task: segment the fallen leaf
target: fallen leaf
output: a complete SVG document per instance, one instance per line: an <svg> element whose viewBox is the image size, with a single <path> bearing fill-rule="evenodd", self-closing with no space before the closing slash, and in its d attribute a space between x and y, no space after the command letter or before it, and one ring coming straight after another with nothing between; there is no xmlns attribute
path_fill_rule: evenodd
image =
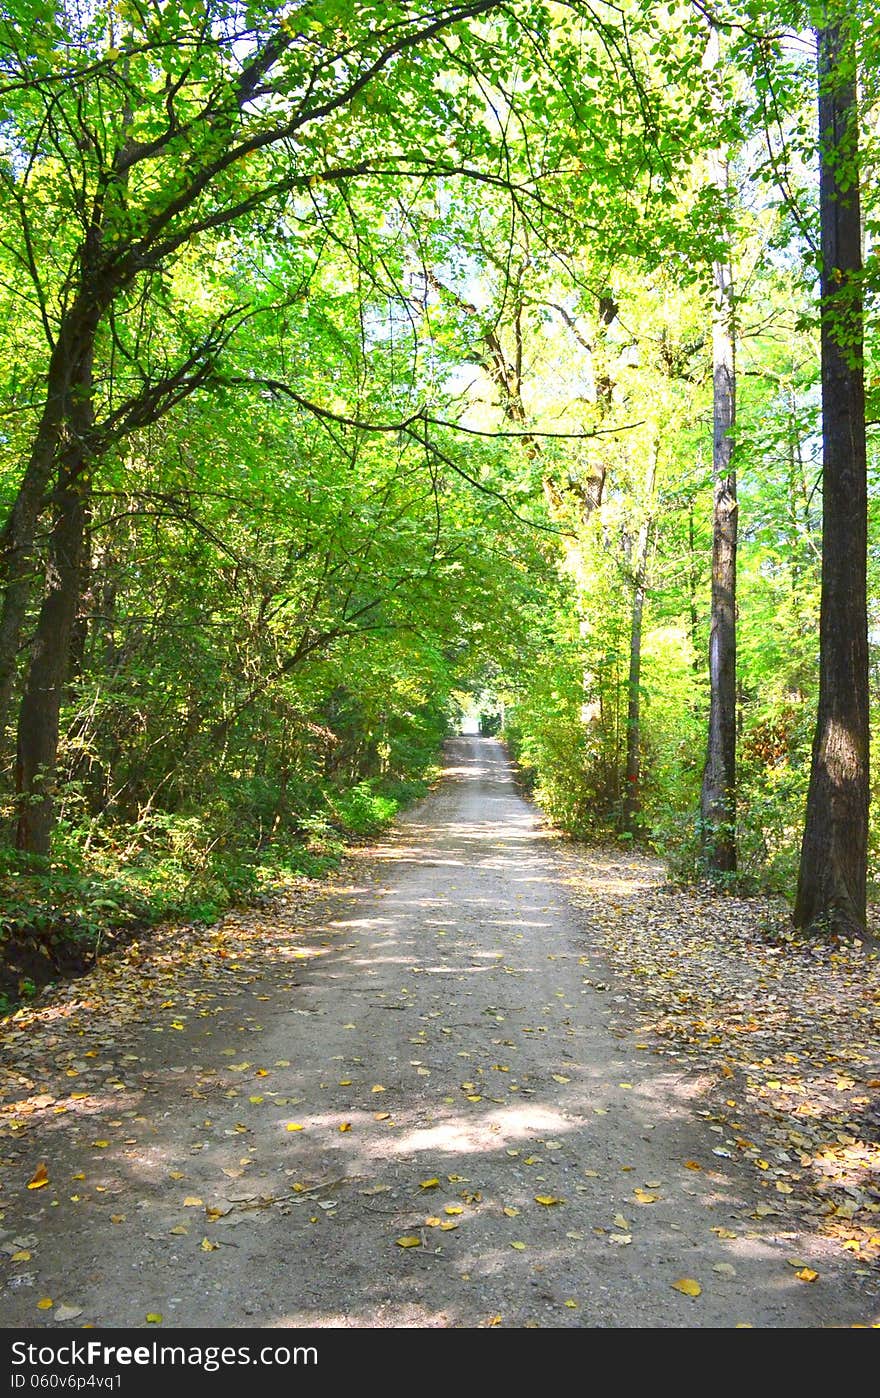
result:
<svg viewBox="0 0 880 1398"><path fill-rule="evenodd" d="M22 1249L12 1254L10 1260L13 1262L26 1262L31 1260L32 1256L31 1252L25 1249Z"/></svg>
<svg viewBox="0 0 880 1398"><path fill-rule="evenodd" d="M343 1133L351 1131L351 1122L344 1122L339 1125L338 1130Z"/></svg>
<svg viewBox="0 0 880 1398"><path fill-rule="evenodd" d="M816 1281L820 1274L815 1270L807 1266L805 1266L794 1274L801 1281L810 1283Z"/></svg>
<svg viewBox="0 0 880 1398"><path fill-rule="evenodd" d="M641 1204L651 1204L658 1201L660 1196L637 1187L634 1191L635 1198Z"/></svg>
<svg viewBox="0 0 880 1398"><path fill-rule="evenodd" d="M169 1230L171 1234L180 1236L188 1234L189 1230L185 1225L179 1224Z"/></svg>
<svg viewBox="0 0 880 1398"><path fill-rule="evenodd" d="M27 1189L38 1189L46 1186L49 1182L47 1168L46 1164L42 1163L37 1166L36 1171L30 1180L27 1185Z"/></svg>
<svg viewBox="0 0 880 1398"><path fill-rule="evenodd" d="M184 1207L203 1207L203 1201L201 1197L190 1195L185 1197L183 1204Z"/></svg>
<svg viewBox="0 0 880 1398"><path fill-rule="evenodd" d="M289 1132L293 1132L300 1131L304 1129L303 1125L298 1123L292 1122L288 1122L286 1125L286 1130Z"/></svg>
<svg viewBox="0 0 880 1398"><path fill-rule="evenodd" d="M439 1178L434 1177L420 1182L420 1189L427 1190L439 1187L440 1182Z"/></svg>
<svg viewBox="0 0 880 1398"><path fill-rule="evenodd" d="M561 1084L566 1084L571 1081L570 1077L560 1074L552 1074L551 1076L554 1081Z"/></svg>
<svg viewBox="0 0 880 1398"><path fill-rule="evenodd" d="M42 1297L37 1303L37 1308L44 1311L51 1309L55 1302L49 1297Z"/></svg>
<svg viewBox="0 0 880 1398"><path fill-rule="evenodd" d="M689 1278L680 1278L671 1284L672 1288L685 1295L691 1297L697 1297L701 1295L702 1291L702 1287L696 1280Z"/></svg>
<svg viewBox="0 0 880 1398"><path fill-rule="evenodd" d="M61 1304L55 1309L53 1318L59 1322L63 1322L76 1319L83 1314L82 1308L74 1306Z"/></svg>
<svg viewBox="0 0 880 1398"><path fill-rule="evenodd" d="M614 1216L612 1221L614 1227L625 1232L629 1229L629 1222L620 1212Z"/></svg>
<svg viewBox="0 0 880 1398"><path fill-rule="evenodd" d="M163 1319L161 1313L147 1313L145 1318L147 1324L161 1324Z"/></svg>
<svg viewBox="0 0 880 1398"><path fill-rule="evenodd" d="M463 1214L463 1206L451 1205L445 1207L444 1212L448 1215L453 1216Z"/></svg>
<svg viewBox="0 0 880 1398"><path fill-rule="evenodd" d="M372 1085L371 1092L376 1093L385 1092L386 1088L380 1084Z"/></svg>
<svg viewBox="0 0 880 1398"><path fill-rule="evenodd" d="M210 1252L219 1249L220 1244L212 1241L205 1237L201 1240L200 1249L205 1252Z"/></svg>
<svg viewBox="0 0 880 1398"><path fill-rule="evenodd" d="M411 1248L421 1246L421 1239L415 1235L403 1235L395 1240L397 1245L402 1248Z"/></svg>
<svg viewBox="0 0 880 1398"><path fill-rule="evenodd" d="M560 1198L550 1195L545 1195L543 1194L534 1196L536 1204L537 1203L544 1206L550 1206L562 1204L564 1201Z"/></svg>
<svg viewBox="0 0 880 1398"><path fill-rule="evenodd" d="M513 1218L519 1215L520 1210L512 1206L504 1206L502 1211L505 1216L509 1218Z"/></svg>
<svg viewBox="0 0 880 1398"><path fill-rule="evenodd" d="M684 1168L694 1171L699 1171L703 1168L696 1160L688 1160L684 1162Z"/></svg>
<svg viewBox="0 0 880 1398"><path fill-rule="evenodd" d="M514 1249L519 1251L527 1249L525 1242L519 1241L514 1241L509 1245Z"/></svg>
<svg viewBox="0 0 880 1398"><path fill-rule="evenodd" d="M713 1265L713 1270L720 1275L728 1277L736 1277L736 1270L731 1264L722 1262Z"/></svg>

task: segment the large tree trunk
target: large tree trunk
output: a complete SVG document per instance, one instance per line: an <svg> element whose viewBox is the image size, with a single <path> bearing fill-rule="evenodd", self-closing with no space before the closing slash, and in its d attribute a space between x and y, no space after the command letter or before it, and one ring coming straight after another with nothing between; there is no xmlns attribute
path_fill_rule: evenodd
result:
<svg viewBox="0 0 880 1398"><path fill-rule="evenodd" d="M40 611L25 688L19 712L16 778L20 804L16 843L21 850L42 855L50 854L54 801L54 783L59 731L60 707L67 677L72 637L81 589L83 545L86 513L84 477L63 487L50 543L47 588Z"/></svg>
<svg viewBox="0 0 880 1398"><path fill-rule="evenodd" d="M22 634L36 572L35 545L37 526L47 503L47 494L63 453L71 447L67 438L72 424L84 421L83 389L91 397L91 377L95 335L103 307L95 301L88 305L83 299L73 306L60 325L48 372L45 402L26 470L0 536L0 574L4 593L0 610L0 750L6 731L17 673ZM81 452L86 444L78 443Z"/></svg>
<svg viewBox="0 0 880 1398"><path fill-rule="evenodd" d="M820 152L822 429L823 433L823 554L821 599L819 700L794 917L796 925L814 933L860 934L865 928L869 788L868 663L866 573L867 544L867 485L863 357L863 311L860 291L861 253L858 142L854 40L845 16L817 32Z"/></svg>
<svg viewBox="0 0 880 1398"><path fill-rule="evenodd" d="M707 752L701 791L701 817L703 856L706 869L718 873L736 870L736 604L737 492L732 437L736 416L735 347L732 268L727 261L714 266L716 292L713 325L713 469L714 493L710 644L709 652L710 700ZM715 182L726 197L728 179L725 161L716 161Z"/></svg>

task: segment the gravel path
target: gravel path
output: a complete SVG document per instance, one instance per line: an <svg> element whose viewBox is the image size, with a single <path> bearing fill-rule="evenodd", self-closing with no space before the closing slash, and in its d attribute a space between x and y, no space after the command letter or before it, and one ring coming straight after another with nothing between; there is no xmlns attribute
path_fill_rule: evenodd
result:
<svg viewBox="0 0 880 1398"><path fill-rule="evenodd" d="M746 1168L714 1155L719 1140L700 1104L698 1079L652 1055L610 1024L619 1008L564 885L564 864L534 810L516 793L503 750L495 740L462 738L448 744L445 781L379 845L353 862L355 884L338 884L303 912L293 904L253 916L261 951L240 955L206 980L196 965L180 971L174 996L116 1028L80 1007L72 1020L45 1008L20 1040L31 1071L45 1039L48 1101L24 1103L18 1125L3 1142L3 1325L139 1326L158 1315L164 1328L181 1326L564 1327L842 1326L872 1323L872 1303L849 1266L818 1237L773 1233L773 1222L753 1215L762 1197ZM605 867L597 893L619 904L628 894L623 860L616 882ZM46 1164L47 1186L26 1188L38 1164ZM806 1265L820 1275L812 1282L797 1277Z"/></svg>

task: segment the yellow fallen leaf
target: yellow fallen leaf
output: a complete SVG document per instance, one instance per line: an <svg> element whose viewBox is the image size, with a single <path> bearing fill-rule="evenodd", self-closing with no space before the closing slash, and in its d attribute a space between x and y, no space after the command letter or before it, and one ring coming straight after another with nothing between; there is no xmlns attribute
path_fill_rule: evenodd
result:
<svg viewBox="0 0 880 1398"><path fill-rule="evenodd" d="M463 1206L451 1205L445 1207L444 1212L448 1215L453 1216L463 1214Z"/></svg>
<svg viewBox="0 0 880 1398"><path fill-rule="evenodd" d="M560 1074L552 1074L551 1076L554 1081L561 1084L566 1084L571 1081L570 1077Z"/></svg>
<svg viewBox="0 0 880 1398"><path fill-rule="evenodd" d="M509 1218L513 1218L519 1215L520 1210L512 1206L504 1206L502 1211L505 1216Z"/></svg>
<svg viewBox="0 0 880 1398"><path fill-rule="evenodd" d="M107 1148L109 1145L109 1140L99 1139L92 1142L92 1146L98 1148Z"/></svg>
<svg viewBox="0 0 880 1398"><path fill-rule="evenodd" d="M372 1086L371 1091L373 1093L378 1093L386 1091L385 1087L381 1084L377 1084Z"/></svg>
<svg viewBox="0 0 880 1398"><path fill-rule="evenodd" d="M48 1297L43 1297L36 1303L39 1310L48 1310L52 1308L54 1304L53 1298Z"/></svg>
<svg viewBox="0 0 880 1398"><path fill-rule="evenodd" d="M513 1248L517 1250L525 1250L526 1246L525 1242L519 1241L514 1241L509 1245Z"/></svg>
<svg viewBox="0 0 880 1398"><path fill-rule="evenodd" d="M147 1324L162 1324L162 1315L159 1313L147 1313L145 1318Z"/></svg>
<svg viewBox="0 0 880 1398"><path fill-rule="evenodd" d="M193 1195L185 1196L183 1203L184 1207L203 1207L203 1202L202 1198Z"/></svg>
<svg viewBox="0 0 880 1398"><path fill-rule="evenodd" d="M542 1194L540 1195L534 1196L536 1202L544 1206L550 1206L562 1204L563 1200L555 1196Z"/></svg>
<svg viewBox="0 0 880 1398"><path fill-rule="evenodd" d="M10 1260L13 1262L25 1262L30 1261L32 1256L31 1252L25 1249L22 1249L12 1254Z"/></svg>
<svg viewBox="0 0 880 1398"><path fill-rule="evenodd" d="M304 1128L302 1124L292 1122L288 1122L285 1129L289 1132L294 1132L303 1130Z"/></svg>
<svg viewBox="0 0 880 1398"><path fill-rule="evenodd" d="M433 1177L431 1178L420 1182L420 1188L426 1190L438 1187L440 1182L439 1178Z"/></svg>
<svg viewBox="0 0 880 1398"><path fill-rule="evenodd" d="M710 1230L720 1238L729 1239L733 1239L738 1236L735 1232L723 1227L716 1226Z"/></svg>
<svg viewBox="0 0 880 1398"><path fill-rule="evenodd" d="M187 1235L189 1231L185 1225L179 1224L170 1229L171 1234L180 1236Z"/></svg>
<svg viewBox="0 0 880 1398"><path fill-rule="evenodd" d="M571 1298L565 1300L564 1305L568 1308L574 1309L578 1308L578 1302Z"/></svg>
<svg viewBox="0 0 880 1398"><path fill-rule="evenodd" d="M672 1288L685 1295L692 1297L697 1297L701 1295L702 1291L702 1287L696 1280L689 1278L680 1278L671 1284Z"/></svg>
<svg viewBox="0 0 880 1398"><path fill-rule="evenodd" d="M651 1204L658 1201L659 1196L637 1187L634 1191L635 1198L641 1204Z"/></svg>
<svg viewBox="0 0 880 1398"><path fill-rule="evenodd" d="M778 1179L775 1183L775 1187L777 1191L783 1194L788 1195L793 1193L793 1187L785 1182Z"/></svg>
<svg viewBox="0 0 880 1398"><path fill-rule="evenodd" d="M252 1104L261 1104L264 1100L263 1096L259 1095L253 1095L249 1097L249 1102Z"/></svg>
<svg viewBox="0 0 880 1398"><path fill-rule="evenodd" d="M43 1162L37 1166L36 1171L30 1180L27 1185L27 1189L38 1189L46 1186L49 1182L47 1170L47 1167Z"/></svg>
<svg viewBox="0 0 880 1398"><path fill-rule="evenodd" d="M170 1178L175 1180L179 1180L185 1178L184 1172L173 1170L168 1172ZM81 1178L85 1178L82 1175Z"/></svg>
<svg viewBox="0 0 880 1398"><path fill-rule="evenodd" d="M451 1231L457 1229L459 1226L458 1222L450 1220L441 1223L440 1225L441 1231Z"/></svg>
<svg viewBox="0 0 880 1398"><path fill-rule="evenodd" d="M339 1125L338 1130L343 1133L351 1131L351 1122L344 1122Z"/></svg>
<svg viewBox="0 0 880 1398"><path fill-rule="evenodd" d="M85 1172L79 1172L71 1176L71 1179L75 1181L85 1181Z"/></svg>
<svg viewBox="0 0 880 1398"><path fill-rule="evenodd" d="M339 1080L338 1085L343 1087L352 1085L352 1080L349 1079Z"/></svg>
<svg viewBox="0 0 880 1398"><path fill-rule="evenodd" d="M629 1221L621 1213L617 1213L614 1217L612 1221L615 1228L625 1231L629 1230Z"/></svg>
<svg viewBox="0 0 880 1398"><path fill-rule="evenodd" d="M819 1273L808 1266L805 1266L795 1273L796 1277L803 1282L814 1282L818 1279Z"/></svg>
<svg viewBox="0 0 880 1398"><path fill-rule="evenodd" d="M474 1103L478 1102L482 1100L481 1094L467 1094L467 1100Z"/></svg>
<svg viewBox="0 0 880 1398"><path fill-rule="evenodd" d="M202 1251L209 1252L219 1249L220 1244L212 1241L205 1237L201 1241L200 1247Z"/></svg>
<svg viewBox="0 0 880 1398"><path fill-rule="evenodd" d="M438 1227L442 1225L442 1220L436 1216L430 1216L425 1219L425 1225L429 1227Z"/></svg>
<svg viewBox="0 0 880 1398"><path fill-rule="evenodd" d="M411 1248L421 1246L421 1239L415 1235L403 1235L395 1240L397 1245L403 1248Z"/></svg>
<svg viewBox="0 0 880 1398"><path fill-rule="evenodd" d="M484 1322L485 1326L492 1328L502 1325L502 1317L499 1313L490 1317Z"/></svg>

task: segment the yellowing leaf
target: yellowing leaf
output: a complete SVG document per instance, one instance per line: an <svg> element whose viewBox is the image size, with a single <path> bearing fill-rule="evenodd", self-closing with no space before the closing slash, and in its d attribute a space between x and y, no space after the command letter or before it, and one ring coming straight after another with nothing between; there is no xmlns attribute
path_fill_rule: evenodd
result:
<svg viewBox="0 0 880 1398"><path fill-rule="evenodd" d="M615 1228L625 1231L629 1229L629 1221L621 1213L617 1213L614 1217L612 1221Z"/></svg>
<svg viewBox="0 0 880 1398"><path fill-rule="evenodd" d="M445 1207L444 1212L448 1215L453 1216L463 1214L463 1206L451 1205Z"/></svg>
<svg viewBox="0 0 880 1398"><path fill-rule="evenodd" d="M263 1096L259 1095L253 1095L249 1097L249 1102L252 1104L261 1104L264 1100Z"/></svg>
<svg viewBox="0 0 880 1398"><path fill-rule="evenodd" d="M170 1234L181 1236L188 1234L189 1230L185 1225L179 1224L170 1229Z"/></svg>
<svg viewBox="0 0 880 1398"><path fill-rule="evenodd" d="M637 1187L634 1191L635 1198L641 1204L651 1204L658 1201L660 1196Z"/></svg>
<svg viewBox="0 0 880 1398"><path fill-rule="evenodd" d="M338 1130L343 1133L351 1131L351 1122L344 1122L339 1125Z"/></svg>
<svg viewBox="0 0 880 1398"><path fill-rule="evenodd" d="M372 1085L371 1092L376 1093L385 1092L386 1088L380 1084Z"/></svg>
<svg viewBox="0 0 880 1398"><path fill-rule="evenodd" d="M161 1313L147 1313L145 1318L147 1324L161 1324L163 1319Z"/></svg>
<svg viewBox="0 0 880 1398"><path fill-rule="evenodd" d="M411 1248L421 1246L421 1239L415 1235L403 1235L395 1240L397 1245L402 1248Z"/></svg>
<svg viewBox="0 0 880 1398"><path fill-rule="evenodd" d="M220 1244L212 1241L205 1237L201 1241L200 1247L203 1252L210 1252L219 1249Z"/></svg>
<svg viewBox="0 0 880 1398"><path fill-rule="evenodd" d="M457 1229L459 1226L458 1222L450 1220L441 1223L440 1225L441 1231L451 1231Z"/></svg>
<svg viewBox="0 0 880 1398"><path fill-rule="evenodd" d="M374 1119L378 1121L382 1121L390 1119L390 1113L386 1112L382 1112L378 1113L374 1113Z"/></svg>
<svg viewBox="0 0 880 1398"><path fill-rule="evenodd" d="M201 1197L190 1195L185 1197L183 1204L186 1207L203 1207L203 1201Z"/></svg>
<svg viewBox="0 0 880 1398"><path fill-rule="evenodd" d="M25 1262L30 1261L32 1256L31 1252L25 1249L22 1249L12 1254L10 1260L13 1262Z"/></svg>
<svg viewBox="0 0 880 1398"><path fill-rule="evenodd" d="M805 1266L795 1273L796 1277L803 1282L814 1282L818 1279L819 1273L808 1266Z"/></svg>
<svg viewBox="0 0 880 1398"><path fill-rule="evenodd" d="M442 1220L436 1216L430 1216L425 1219L425 1225L429 1227L440 1227L442 1224Z"/></svg>
<svg viewBox="0 0 880 1398"><path fill-rule="evenodd" d="M560 1074L552 1074L551 1076L554 1081L561 1084L566 1084L571 1081L570 1077Z"/></svg>
<svg viewBox="0 0 880 1398"><path fill-rule="evenodd" d="M512 1206L505 1206L502 1211L505 1216L509 1218L513 1218L519 1215L520 1210Z"/></svg>
<svg viewBox="0 0 880 1398"><path fill-rule="evenodd" d="M420 1182L420 1188L424 1190L432 1189L438 1187L440 1182L439 1178L434 1177Z"/></svg>
<svg viewBox="0 0 880 1398"><path fill-rule="evenodd" d="M92 1142L92 1146L98 1148L107 1148L109 1145L109 1140L99 1139Z"/></svg>
<svg viewBox="0 0 880 1398"><path fill-rule="evenodd" d="M510 1245L512 1248L520 1251L526 1249L526 1245L525 1242L519 1241L513 1241Z"/></svg>
<svg viewBox="0 0 880 1398"><path fill-rule="evenodd" d="M694 1171L699 1171L703 1168L699 1163L693 1160L688 1160L684 1162L685 1168Z"/></svg>
<svg viewBox="0 0 880 1398"><path fill-rule="evenodd" d="M701 1295L702 1291L702 1287L696 1280L689 1278L680 1278L671 1284L672 1288L685 1295L692 1297L697 1297Z"/></svg>
<svg viewBox="0 0 880 1398"><path fill-rule="evenodd" d="M285 1129L289 1132L293 1132L300 1131L304 1129L303 1125L298 1123L292 1122L288 1122Z"/></svg>
<svg viewBox="0 0 880 1398"><path fill-rule="evenodd" d="M173 1170L168 1172L171 1179L175 1180L179 1180L185 1178L184 1172ZM80 1177L84 1179L84 1176Z"/></svg>
<svg viewBox="0 0 880 1398"><path fill-rule="evenodd" d="M715 1226L710 1230L720 1238L729 1239L733 1239L738 1236L735 1232L723 1227L719 1227Z"/></svg>
<svg viewBox="0 0 880 1398"><path fill-rule="evenodd" d="M50 1310L54 1304L53 1299L49 1297L43 1297L36 1303L39 1310Z"/></svg>
<svg viewBox="0 0 880 1398"><path fill-rule="evenodd" d="M49 1182L47 1170L47 1166L43 1163L38 1165L34 1174L27 1185L27 1189L38 1189L46 1186Z"/></svg>
<svg viewBox="0 0 880 1398"><path fill-rule="evenodd" d="M565 1300L564 1304L567 1308L574 1309L578 1308L578 1302L571 1298Z"/></svg>
<svg viewBox="0 0 880 1398"><path fill-rule="evenodd" d="M550 1206L562 1204L563 1200L555 1196L542 1194L534 1196L536 1204L537 1203L544 1206Z"/></svg>

